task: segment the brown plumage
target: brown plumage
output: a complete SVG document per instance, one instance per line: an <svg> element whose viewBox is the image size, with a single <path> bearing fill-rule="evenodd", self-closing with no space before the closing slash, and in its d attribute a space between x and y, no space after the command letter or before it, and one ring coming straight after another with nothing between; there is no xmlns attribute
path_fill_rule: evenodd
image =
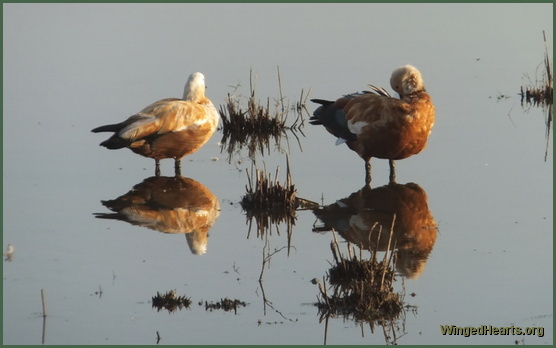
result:
<svg viewBox="0 0 556 348"><path fill-rule="evenodd" d="M190 76L185 86L183 99L171 98L163 99L153 103L121 123L103 126L93 129L92 132L115 132L110 138L100 144L109 149L118 149L126 147L134 152L143 156L155 159L156 165L156 175L160 175L159 160L172 157L175 161L175 175L181 175L180 161L183 157L196 151L207 142L217 128L220 116L211 101L205 97L205 80L203 74L197 72Z"/></svg>
<svg viewBox="0 0 556 348"><path fill-rule="evenodd" d="M416 154L424 149L434 124L435 114L434 106L430 97L426 91L420 72L414 66L406 65L395 70L390 79L391 87L399 94L400 98L393 98L382 88L370 86L373 91L350 94L333 101L315 99L311 100L322 105L316 109L310 120L311 124L322 124L332 134L339 138L337 144L345 142L350 149L356 152L366 162L366 184L371 182L370 167L370 159L373 157L390 160L390 181L395 183L394 160L403 159Z"/></svg>

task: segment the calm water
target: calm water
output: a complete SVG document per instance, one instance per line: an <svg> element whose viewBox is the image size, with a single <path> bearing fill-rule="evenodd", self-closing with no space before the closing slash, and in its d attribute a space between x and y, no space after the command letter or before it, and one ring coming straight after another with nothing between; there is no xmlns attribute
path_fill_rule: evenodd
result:
<svg viewBox="0 0 556 348"><path fill-rule="evenodd" d="M330 250L331 232L312 232L319 223L312 211L299 211L290 234L282 223L261 239L249 226L239 203L253 162L243 150L229 161L220 148L220 131L201 150L183 160L182 171L192 189L212 204L215 221L190 221L209 230L208 237L169 233L116 220L95 218L95 214L112 212L101 202L120 197L154 174L154 162L125 150L109 151L97 145L106 137L89 132L94 127L123 119L159 98L180 96L188 74L201 70L207 78L207 95L220 106L228 93L248 95L250 68L256 73L256 91L262 102L279 99L276 67L280 67L283 95L293 105L303 88L314 98L331 98L363 89L370 83L387 87L391 70L409 62L420 69L437 108L437 121L426 150L417 156L397 162L397 179L400 184L416 183L428 197L428 210L439 228L432 250L418 274L397 277L396 291L405 291L405 303L411 306L395 324L398 344L553 344L553 163L552 136L545 162L546 136L545 114L538 108L522 109L518 94L521 86L540 77L544 48L541 31L545 30L551 46L553 35L552 4L393 4L207 4L104 4L4 4L3 213L3 247L12 244L16 253L3 266L3 344L156 344L158 331L161 344L324 344L386 344L384 329L337 318L320 322L316 306L318 287L310 282L326 275L333 257ZM306 125L298 142L292 136L256 159L257 167L273 172L280 167L279 180L284 181L287 153L298 196L331 205L364 187L364 162L320 127ZM486 335L472 337L441 335L440 325L544 328L544 336ZM193 300L191 308L170 313L152 308L151 296L173 289ZM229 297L248 303L236 312L206 311L203 303ZM373 188L388 183L388 162L373 160ZM207 240L205 255L195 255L189 245ZM173 162L163 160L162 175L173 175ZM45 291L47 318L42 320L41 289Z"/></svg>

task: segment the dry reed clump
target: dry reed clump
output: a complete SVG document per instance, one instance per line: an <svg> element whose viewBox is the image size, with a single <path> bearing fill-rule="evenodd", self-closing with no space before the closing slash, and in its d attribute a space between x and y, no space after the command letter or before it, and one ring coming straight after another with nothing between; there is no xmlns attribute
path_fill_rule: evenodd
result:
<svg viewBox="0 0 556 348"><path fill-rule="evenodd" d="M295 213L298 203L295 186L292 182L288 164L285 184L281 184L277 179L279 168L277 168L274 179L272 178L272 174L267 174L265 170L256 169L255 173L255 182L253 182L252 176L247 171L248 179L248 185L246 186L247 194L242 198L241 205L247 211L264 211L272 215L281 216L290 213Z"/></svg>
<svg viewBox="0 0 556 348"><path fill-rule="evenodd" d="M284 184L278 181L279 168L277 168L273 179L272 174L267 174L265 170L255 169L255 175L251 174L251 176L247 170L248 182L246 186L246 193L241 200L241 205L244 210L251 230L252 220L255 219L257 226L257 235L262 237L272 226L280 223L285 222L288 228L288 236L291 228L295 223L297 209L313 208L318 207L317 203L298 197L296 188L292 181L289 164L289 160L286 160L286 178Z"/></svg>
<svg viewBox="0 0 556 348"><path fill-rule="evenodd" d="M528 85L524 87L521 87L521 103L522 107L528 107L532 106L537 107L542 107L545 113L546 135L545 161L547 161L549 149L551 128L553 116L553 83L552 66L548 52L548 47L545 33L543 30L543 35L545 46L544 62L543 63L544 67L540 80L537 78L537 82L533 83L531 79L526 75L529 81Z"/></svg>
<svg viewBox="0 0 556 348"><path fill-rule="evenodd" d="M185 308L189 309L192 302L187 296L178 296L176 290L171 290L162 295L158 291L156 295L152 297L152 307L157 309L157 311L164 309L171 313L179 309ZM225 298L215 302L204 301L205 311L211 311L216 310L233 311L237 313L237 309L240 307L246 307L246 303L237 299L233 300ZM198 304L203 306L203 301Z"/></svg>
<svg viewBox="0 0 556 348"><path fill-rule="evenodd" d="M240 102L241 97L228 94L225 105L220 106L223 136L221 140L221 153L225 150L228 154L228 161L231 161L232 155L247 146L249 158L253 158L257 152L264 156L265 151L270 152L271 139L274 139L274 144L281 149L281 138L287 137L288 131L295 136L299 143L297 132L303 133L301 129L304 124L303 112L307 111L305 107L308 94L304 96L304 92L302 89L300 98L296 105L292 107L284 104L284 99L282 95L279 70L278 75L280 94L280 98L275 102L274 111L271 111L270 98L266 99L266 105L262 105L257 101L253 84L253 73L250 71L250 92L247 102L247 108L243 109ZM290 110L295 110L297 117L291 125L287 126L287 119Z"/></svg>
<svg viewBox="0 0 556 348"><path fill-rule="evenodd" d="M164 295L160 294L157 290L157 295L152 297L152 307L156 307L158 312L162 309L166 309L170 313L175 311L176 309L189 308L191 304L190 298L183 296L177 296L176 290L169 290Z"/></svg>
<svg viewBox="0 0 556 348"><path fill-rule="evenodd" d="M545 52L543 65L544 67L540 81L537 79L537 83L533 83L529 77L529 83L526 87L521 86L521 101L522 105L526 104L536 106L547 106L553 104L553 79L551 63L549 58L548 49L545 32L543 30L543 35L545 46Z"/></svg>
<svg viewBox="0 0 556 348"><path fill-rule="evenodd" d="M348 257L344 256L340 251L338 242L334 233L334 240L330 243L334 259L334 263L328 273L329 282L332 288L332 295L328 295L325 279L323 277L323 285L319 284L320 297L317 305L320 315L320 320L327 317L340 315L347 319L351 318L359 322L366 322L383 324L385 320L393 320L399 317L403 310L403 295L394 292L393 285L395 279L394 262L395 264L394 247L388 249L382 260L378 260L376 251L369 250L372 257L368 260L364 260L360 252L359 258L354 249L348 244Z"/></svg>
<svg viewBox="0 0 556 348"><path fill-rule="evenodd" d="M228 298L224 298L217 302L210 302L205 301L205 310L208 311L219 310L221 309L225 311L232 311L232 309L236 315L238 307L245 307L247 304L244 302L237 299L232 300Z"/></svg>
<svg viewBox="0 0 556 348"><path fill-rule="evenodd" d="M277 169L273 180L272 174L267 174L265 170L256 169L253 182L253 175L247 172L248 180L248 184L246 187L246 195L242 197L241 205L246 214L246 218L249 224L249 233L254 219L257 227L257 236L262 237L274 226L284 222L287 227L288 235L295 223L296 217L296 209L298 205L296 196L297 192L292 182L288 164L286 179L282 185L278 180L279 167Z"/></svg>

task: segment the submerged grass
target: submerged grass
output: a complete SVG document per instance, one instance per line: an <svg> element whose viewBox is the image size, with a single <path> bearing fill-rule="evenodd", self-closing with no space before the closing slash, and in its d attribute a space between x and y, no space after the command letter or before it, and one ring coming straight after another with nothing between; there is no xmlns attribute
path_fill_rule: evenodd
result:
<svg viewBox="0 0 556 348"><path fill-rule="evenodd" d="M157 291L157 295L152 297L152 307L157 309L157 311L164 309L171 313L179 309L185 308L189 309L192 303L191 299L185 296L178 296L176 290L170 290L163 294ZM234 311L237 315L237 309L248 305L244 302L237 299L232 300L227 297L216 302L212 301L204 301L199 302L199 306L204 304L206 311L220 310L229 311Z"/></svg>
<svg viewBox="0 0 556 348"><path fill-rule="evenodd" d="M522 105L544 106L553 105L553 82L552 65L549 56L545 32L543 30L543 35L545 46L545 51L543 65L543 69L540 81L537 77L535 84L528 76L529 84L521 87L521 101Z"/></svg>
<svg viewBox="0 0 556 348"><path fill-rule="evenodd" d="M326 277L323 277L323 284L319 284L318 309L321 321L334 317L341 316L345 319L351 319L361 324L368 323L374 333L375 326L379 326L383 329L387 342L396 343L397 321L404 313L403 293L394 292L395 272L395 246L392 242L393 229L391 229L388 250L380 260L377 256L377 250L368 250L371 254L370 259L363 259L361 247L358 252L348 243L348 255L342 255L335 232L331 246L334 262L328 272L328 281L331 287L327 286ZM382 228L375 224L375 228Z"/></svg>
<svg viewBox="0 0 556 348"><path fill-rule="evenodd" d="M219 301L215 302L211 302L205 301L204 305L206 311L221 310L228 311L232 311L232 309L236 315L237 313L237 309L240 307L244 307L248 305L244 302L237 299L232 300L228 298L224 298Z"/></svg>
<svg viewBox="0 0 556 348"><path fill-rule="evenodd" d="M279 172L279 168L277 168L273 179L271 174L267 175L266 170L256 169L254 181L251 175L247 171L248 181L246 188L247 194L243 196L241 204L244 209L265 211L273 215L281 216L288 213L294 213L298 205L295 186L292 182L288 161L287 166L285 183L281 184L277 179Z"/></svg>
<svg viewBox="0 0 556 348"><path fill-rule="evenodd" d="M240 86L235 87L234 92L226 97L226 104L220 106L223 136L221 140L221 152L227 151L228 155L228 161L231 162L232 156L246 146L249 157L253 158L258 153L264 156L265 150L270 154L271 140L274 139L274 145L281 149L281 139L287 136L288 132L294 135L300 145L297 133L303 134L301 129L304 125L303 112L306 112L306 102L310 93L305 94L302 89L299 101L293 106L284 103L285 99L282 94L280 73L278 67L278 77L280 98L275 100L273 107L271 107L270 98L266 98L266 103L262 104L257 100L254 85L252 69L250 73L250 92L247 101L247 106L244 110L241 104L242 96L236 96L235 92ZM289 111L293 111L297 114L294 122L288 126L287 122Z"/></svg>
<svg viewBox="0 0 556 348"><path fill-rule="evenodd" d="M298 197L296 188L292 181L289 163L289 161L286 157L286 178L284 183L278 182L279 168L277 168L273 179L272 174L267 174L265 169L255 169L255 174L247 172L248 180L246 187L246 193L241 200L241 206L246 213L246 217L249 223L249 232L251 229L253 218L256 222L257 228L257 236L262 237L269 231L272 226L284 223L287 225L288 235L290 235L291 229L295 222L297 209L313 208L318 207L317 203Z"/></svg>
<svg viewBox="0 0 556 348"><path fill-rule="evenodd" d="M542 107L545 112L546 138L545 161L547 160L548 156L550 134L553 117L553 70L552 63L549 56L548 50L548 46L545 33L543 30L543 37L545 45L545 50L542 73L540 79L537 76L535 84L526 74L526 76L529 82L526 86L521 86L521 103L522 107L528 107L532 106L537 107Z"/></svg>
<svg viewBox="0 0 556 348"><path fill-rule="evenodd" d="M394 319L398 317L403 307L402 295L393 291L393 283L395 279L394 262L394 252L386 253L382 260L378 260L376 251L371 251L371 258L366 260L360 255L358 256L354 249L348 244L348 257L342 254L335 234L334 239L331 243L331 247L335 262L328 272L328 279L334 293L330 297L325 286L320 286L320 296L318 307L322 317L329 315L343 315L344 317L367 322L384 319Z"/></svg>
<svg viewBox="0 0 556 348"><path fill-rule="evenodd" d="M190 298L183 296L178 296L176 290L171 290L162 295L157 290L157 295L152 297L152 307L157 309L157 311L164 309L171 313L179 309L185 308L189 308L191 304Z"/></svg>

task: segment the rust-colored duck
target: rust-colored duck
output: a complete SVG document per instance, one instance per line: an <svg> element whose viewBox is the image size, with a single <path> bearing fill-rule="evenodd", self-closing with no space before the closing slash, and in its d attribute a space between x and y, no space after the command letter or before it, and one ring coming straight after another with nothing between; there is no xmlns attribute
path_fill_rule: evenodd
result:
<svg viewBox="0 0 556 348"><path fill-rule="evenodd" d="M139 112L120 123L107 125L93 129L92 132L115 132L112 136L100 144L109 149L115 149L128 148L134 152L143 156L155 159L156 167L155 171L156 175L160 175L159 160L172 157L175 161L175 172L177 176L181 175L181 158L196 151L205 144L216 130L220 116L213 104L205 95L205 76L201 73L197 72L190 75L185 86L183 99L173 98L162 99L151 104Z"/></svg>
<svg viewBox="0 0 556 348"><path fill-rule="evenodd" d="M395 183L394 160L404 159L420 152L424 149L434 124L435 116L435 109L430 96L426 91L421 74L416 68L410 65L405 65L393 71L390 81L392 89L399 94L399 99L391 97L385 89L369 85L372 90L347 95L334 101L318 99L311 99L316 103L321 104L310 119L310 124L321 124L332 134L338 138L337 144L346 143L349 148L357 153L365 162L366 175L365 180L366 184L370 184L371 178L371 170L370 159L373 157L390 160L390 182Z"/></svg>

